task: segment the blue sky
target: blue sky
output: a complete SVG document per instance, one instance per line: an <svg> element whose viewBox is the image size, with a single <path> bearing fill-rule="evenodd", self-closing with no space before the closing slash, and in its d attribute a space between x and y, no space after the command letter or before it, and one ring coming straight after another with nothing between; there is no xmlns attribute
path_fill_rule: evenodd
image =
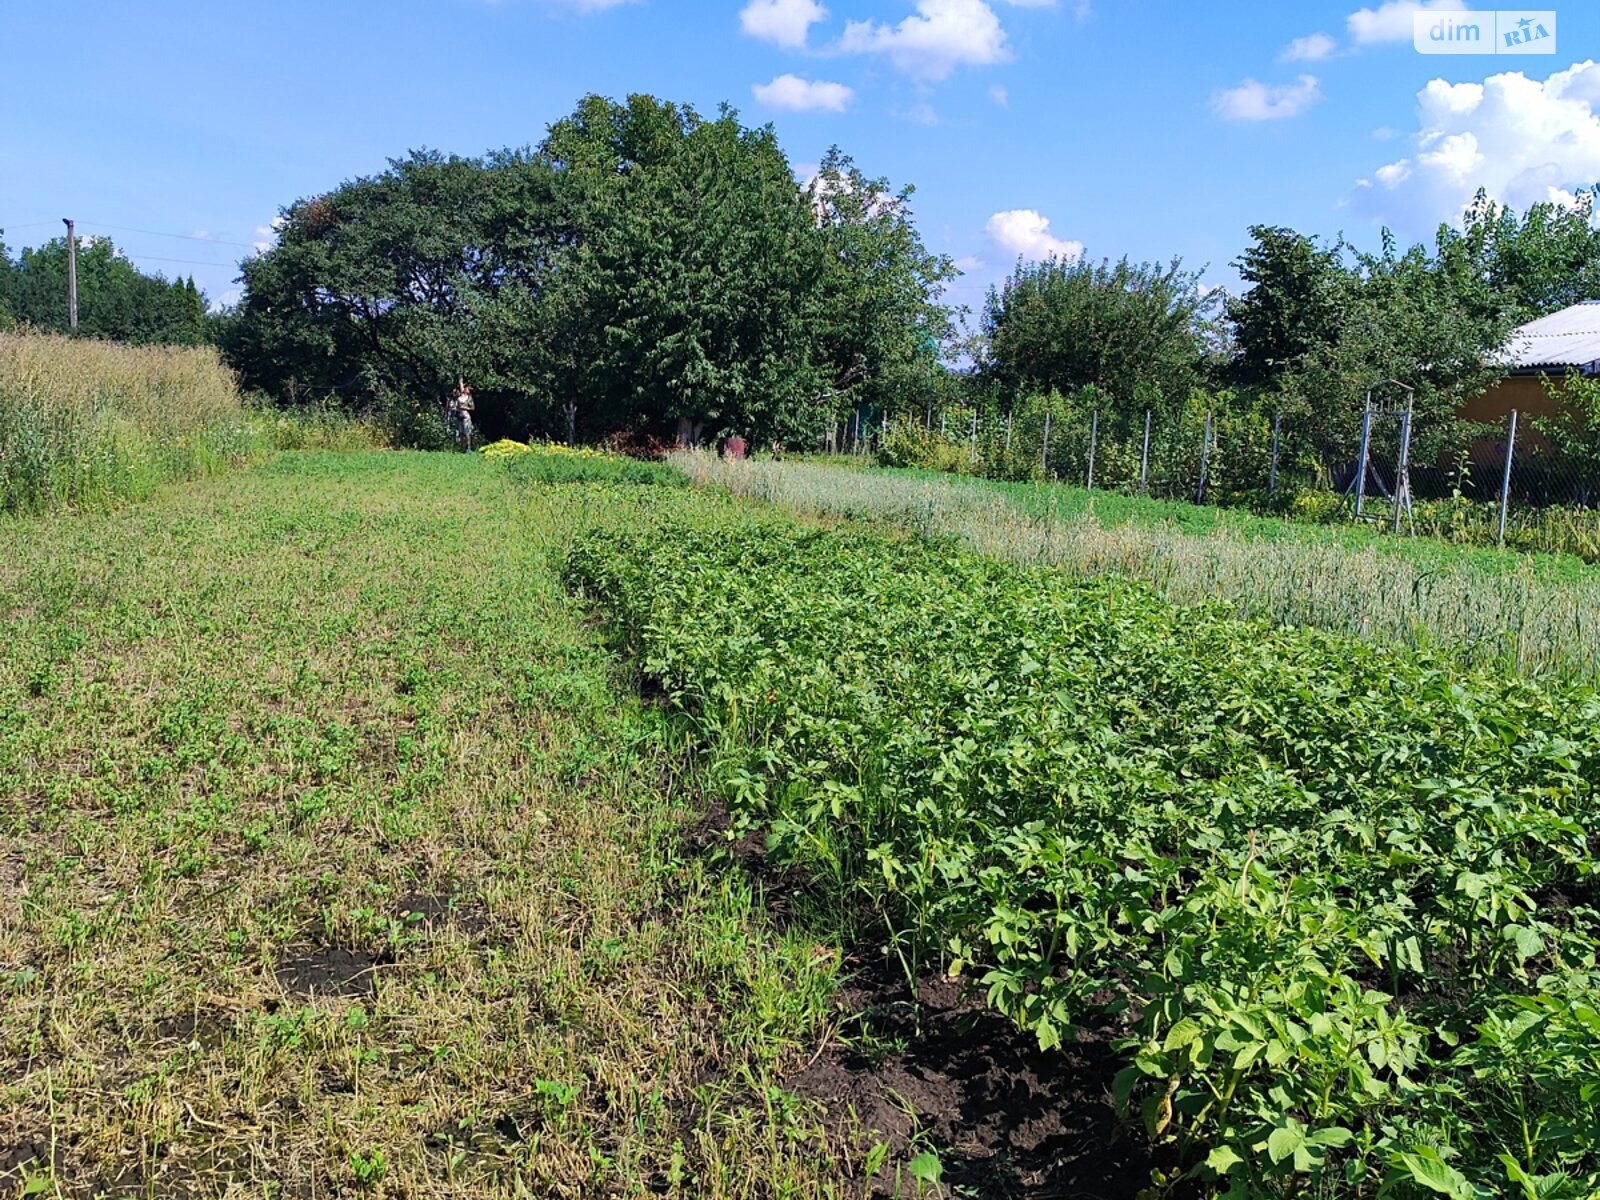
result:
<svg viewBox="0 0 1600 1200"><path fill-rule="evenodd" d="M267 239L278 207L384 167L385 159L422 145L462 154L534 142L585 93L648 92L711 111L728 100L749 124L771 121L799 170L838 142L868 171L917 186L916 210L927 242L968 268L951 297L975 305L1021 253L1183 259L1225 285L1251 223L1281 224L1372 245L1385 222L1407 240L1424 236L1481 185L1518 206L1600 180L1600 14L1600 4L1559 5L1555 56L1423 56L1411 46L1411 0L1359 3L1171 0L323 0L86 1L69 10L25 1L0 11L7 61L0 79L0 228L12 249L57 235L67 215L86 233L107 233L146 269L193 276L215 301L234 298L237 259Z"/></svg>

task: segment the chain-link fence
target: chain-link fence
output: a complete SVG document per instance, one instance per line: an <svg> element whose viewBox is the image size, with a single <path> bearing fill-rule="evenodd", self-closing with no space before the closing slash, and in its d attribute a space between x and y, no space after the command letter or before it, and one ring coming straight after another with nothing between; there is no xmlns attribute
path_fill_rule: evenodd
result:
<svg viewBox="0 0 1600 1200"><path fill-rule="evenodd" d="M859 412L832 428L821 448L836 452L874 454L890 464L923 466L1010 480L1047 480L1162 499L1287 511L1327 521L1349 520L1464 541L1577 553L1600 562L1600 465L1558 451L1544 432L1546 419L1510 411L1501 423L1451 423L1428 430L1409 407L1371 405L1353 421L1337 452L1293 434L1283 414L1268 410L1223 412L1193 405L1168 413L1040 405L1005 414L954 405L938 413L882 415Z"/></svg>

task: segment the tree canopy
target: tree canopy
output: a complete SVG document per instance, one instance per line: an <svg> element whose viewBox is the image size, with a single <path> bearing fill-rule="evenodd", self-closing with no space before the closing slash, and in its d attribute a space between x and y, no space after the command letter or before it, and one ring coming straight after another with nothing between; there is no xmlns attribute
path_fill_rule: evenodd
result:
<svg viewBox="0 0 1600 1200"><path fill-rule="evenodd" d="M1071 391L1092 386L1121 411L1148 407L1163 411L1182 404L1192 388L1206 380L1206 365L1216 332L1212 315L1218 298L1201 290L1199 272L1184 270L1179 259L1165 265L1155 263L1066 261L1054 257L1037 263L1019 263L1000 288L990 290L983 314L984 371L1008 397L1028 392Z"/></svg>
<svg viewBox="0 0 1600 1200"><path fill-rule="evenodd" d="M485 426L516 434L564 430L567 405L587 433L632 429L695 439L735 432L759 439L812 436L851 403L887 404L938 364L937 347L950 328L936 294L954 268L925 250L913 224L908 191L895 193L835 150L809 186L798 182L770 127L745 128L727 107L714 118L644 95L616 102L590 95L536 147L465 158L418 150L370 176L286 207L275 247L243 264L244 297L226 333L226 349L249 383L284 398L338 394L351 400L428 407L462 377L475 385Z"/></svg>
<svg viewBox="0 0 1600 1200"><path fill-rule="evenodd" d="M144 344L201 344L211 339L205 299L191 279L168 281L162 276L143 273L118 251L111 240L97 237L80 239L77 260L80 335ZM36 248L24 248L15 259L0 241L0 323L23 323L41 330L64 333L70 330L67 244L63 236Z"/></svg>

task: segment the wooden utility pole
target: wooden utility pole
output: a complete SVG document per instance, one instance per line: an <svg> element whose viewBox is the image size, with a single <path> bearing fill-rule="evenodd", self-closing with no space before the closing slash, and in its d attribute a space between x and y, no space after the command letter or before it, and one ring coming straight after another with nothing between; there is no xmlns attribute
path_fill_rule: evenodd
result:
<svg viewBox="0 0 1600 1200"><path fill-rule="evenodd" d="M73 220L64 218L64 223L67 229L69 312L69 326L74 332L78 326L78 307L75 224Z"/></svg>

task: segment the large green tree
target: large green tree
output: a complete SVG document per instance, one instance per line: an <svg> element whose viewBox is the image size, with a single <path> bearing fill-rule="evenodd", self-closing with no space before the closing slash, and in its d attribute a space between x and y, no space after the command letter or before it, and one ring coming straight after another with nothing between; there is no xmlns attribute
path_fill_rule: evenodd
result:
<svg viewBox="0 0 1600 1200"><path fill-rule="evenodd" d="M1461 231L1443 228L1440 239L1458 243L1483 280L1499 296L1509 300L1519 321L1529 320L1582 300L1600 299L1600 230L1594 220L1595 187L1578 190L1570 203L1547 201L1533 204L1519 217L1515 210L1479 192L1467 210Z"/></svg>
<svg viewBox="0 0 1600 1200"><path fill-rule="evenodd" d="M1037 263L1019 263L1000 288L990 290L983 315L983 373L996 382L1002 395L1055 391L1068 392L1092 386L1124 417L1148 408L1163 412L1175 410L1205 378L1217 296L1201 289L1198 272L1185 270L1177 259L1166 265L1155 263L1066 261L1054 257Z"/></svg>
<svg viewBox="0 0 1600 1200"><path fill-rule="evenodd" d="M937 293L953 268L922 248L907 200L835 152L809 188L798 183L770 128L745 128L729 108L712 117L643 95L618 102L591 95L536 147L468 159L421 152L284 210L277 245L244 266L245 296L227 329L227 352L251 383L284 398L336 394L357 402L374 399L412 410L433 405L462 376L478 389L480 417L491 431L561 433L569 408L587 434L632 429L693 440L734 432L758 439L810 437L847 403L888 404L937 366L937 347L948 330Z"/></svg>
<svg viewBox="0 0 1600 1200"><path fill-rule="evenodd" d="M1235 265L1247 289L1226 301L1225 314L1233 333L1233 353L1228 372L1235 381L1246 386L1277 391L1284 377L1304 368L1309 355L1336 339L1350 290L1351 275L1341 258L1341 247L1324 247L1315 239L1283 227L1255 225L1249 231L1252 242Z"/></svg>
<svg viewBox="0 0 1600 1200"><path fill-rule="evenodd" d="M840 414L861 405L882 412L920 410L932 390L938 389L946 372L940 356L954 333L951 311L940 301L944 285L959 274L949 258L926 250L911 211L912 187L895 192L886 179L869 177L836 146L829 151L806 191L822 243L824 275L819 330L820 352L835 413Z"/></svg>
<svg viewBox="0 0 1600 1200"><path fill-rule="evenodd" d="M814 330L822 295L821 249L803 196L770 128L744 129L729 109L710 121L689 108L635 95L624 105L593 96L551 130L541 153L557 172L576 219L577 244L555 275L550 309L561 329L567 387L585 411L607 413L612 424L669 424L683 441L735 432L762 438L804 436L821 427L823 380Z"/></svg>
<svg viewBox="0 0 1600 1200"><path fill-rule="evenodd" d="M507 154L493 163L421 151L391 162L387 172L348 182L329 194L297 202L282 212L275 247L243 263L244 297L228 326L223 346L248 383L290 400L335 395L353 401L385 400L430 406L442 400L458 378L466 378L501 406L526 378L530 345L543 328L536 315L556 237L546 169L526 155Z"/></svg>

